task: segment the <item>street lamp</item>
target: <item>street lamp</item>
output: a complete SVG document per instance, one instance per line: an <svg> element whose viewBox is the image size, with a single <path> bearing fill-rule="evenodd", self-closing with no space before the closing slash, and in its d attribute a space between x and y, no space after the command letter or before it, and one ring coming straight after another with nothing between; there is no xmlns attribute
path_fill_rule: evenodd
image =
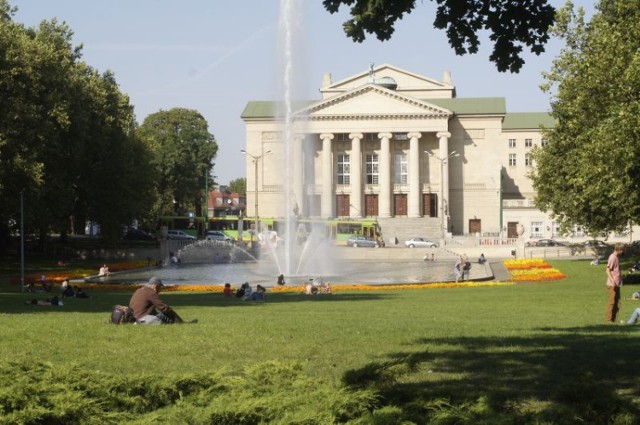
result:
<svg viewBox="0 0 640 425"><path fill-rule="evenodd" d="M441 222L441 247L444 247L446 231L448 226L447 225L447 220L445 219L444 196L444 165L447 160L452 157L457 157L460 155L455 151L453 151L444 157L436 157L433 153L428 151L423 151L428 155L440 161L440 198Z"/></svg>
<svg viewBox="0 0 640 425"><path fill-rule="evenodd" d="M241 152L246 155L252 158L254 163L254 176L255 180L254 187L254 193L255 213L256 219L255 223L256 231L256 238L259 231L259 223L258 200L258 162L263 156L271 153L271 150L266 150L263 154L259 155L253 155L247 152L246 150L242 149Z"/></svg>

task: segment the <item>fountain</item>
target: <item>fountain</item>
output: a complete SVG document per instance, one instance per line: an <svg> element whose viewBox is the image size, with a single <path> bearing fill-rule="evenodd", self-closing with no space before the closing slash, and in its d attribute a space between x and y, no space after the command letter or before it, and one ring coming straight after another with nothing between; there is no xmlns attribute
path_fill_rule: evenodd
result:
<svg viewBox="0 0 640 425"><path fill-rule="evenodd" d="M452 278L452 268L450 262L433 262L427 265L420 261L401 263L389 261L342 261L340 250L353 248L336 247L327 236L325 226L315 225L307 227L298 221L298 203L304 199L295 199L292 174L295 165L294 143L302 143L294 138L295 133L304 134L303 128L293 128L304 120L294 120L294 99L301 98L294 93L295 81L293 76L301 76L300 72L294 69L294 41L302 39L296 35L296 25L301 25L300 0L280 0L280 38L282 42L281 66L283 102L282 106L284 148L283 155L284 230L277 236L264 229L258 234L262 250L259 261L242 247L223 241L200 241L184 247L176 253L181 263L162 268L114 275L109 280L130 283L146 282L151 275L157 275L167 284L206 283L223 284L227 282L238 284L247 281L267 287L276 285L277 276L284 275L287 284L300 284L311 278L321 278L337 284L365 283L369 284L418 283L447 280Z"/></svg>

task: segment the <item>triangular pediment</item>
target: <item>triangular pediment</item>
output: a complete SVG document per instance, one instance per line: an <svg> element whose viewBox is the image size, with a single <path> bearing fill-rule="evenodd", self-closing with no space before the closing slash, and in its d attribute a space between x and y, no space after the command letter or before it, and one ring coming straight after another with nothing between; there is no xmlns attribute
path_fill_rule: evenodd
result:
<svg viewBox="0 0 640 425"><path fill-rule="evenodd" d="M455 97L455 88L450 81L440 81L407 71L391 65L385 64L357 74L337 82L329 84L321 88L321 92L324 98L332 97L340 93L346 92L370 83L390 78L397 83L397 92L414 95L419 92L421 97L425 98L432 97Z"/></svg>
<svg viewBox="0 0 640 425"><path fill-rule="evenodd" d="M336 118L395 117L449 117L454 114L449 110L424 101L413 98L379 86L375 84L369 84L353 90L319 102L297 111L296 115L305 117L312 120L328 117Z"/></svg>

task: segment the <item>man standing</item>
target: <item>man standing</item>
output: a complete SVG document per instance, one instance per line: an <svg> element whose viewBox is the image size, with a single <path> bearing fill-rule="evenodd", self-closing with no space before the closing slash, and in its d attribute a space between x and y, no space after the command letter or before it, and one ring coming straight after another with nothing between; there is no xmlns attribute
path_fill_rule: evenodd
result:
<svg viewBox="0 0 640 425"><path fill-rule="evenodd" d="M607 285L609 293L606 314L606 320L611 323L615 323L618 311L619 311L620 291L622 284L622 278L620 269L619 258L624 253L624 246L621 244L617 244L614 249L614 251L609 257L606 268L607 278Z"/></svg>
<svg viewBox="0 0 640 425"><path fill-rule="evenodd" d="M129 303L129 307L137 323L150 325L159 324L182 323L184 322L181 317L159 298L158 293L164 286L161 280L156 277L151 277L147 285L142 287L135 291Z"/></svg>

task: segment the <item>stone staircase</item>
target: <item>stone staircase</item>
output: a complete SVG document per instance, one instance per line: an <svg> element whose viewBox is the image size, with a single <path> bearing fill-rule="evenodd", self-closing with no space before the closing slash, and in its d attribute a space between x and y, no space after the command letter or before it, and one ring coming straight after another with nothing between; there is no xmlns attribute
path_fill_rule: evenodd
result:
<svg viewBox="0 0 640 425"><path fill-rule="evenodd" d="M387 245L393 245L396 237L398 241L398 245L404 246L405 241L413 237L426 237L438 242L441 236L440 219L432 217L420 217L416 218L402 217L396 217L392 218L377 218L382 232L383 239Z"/></svg>

